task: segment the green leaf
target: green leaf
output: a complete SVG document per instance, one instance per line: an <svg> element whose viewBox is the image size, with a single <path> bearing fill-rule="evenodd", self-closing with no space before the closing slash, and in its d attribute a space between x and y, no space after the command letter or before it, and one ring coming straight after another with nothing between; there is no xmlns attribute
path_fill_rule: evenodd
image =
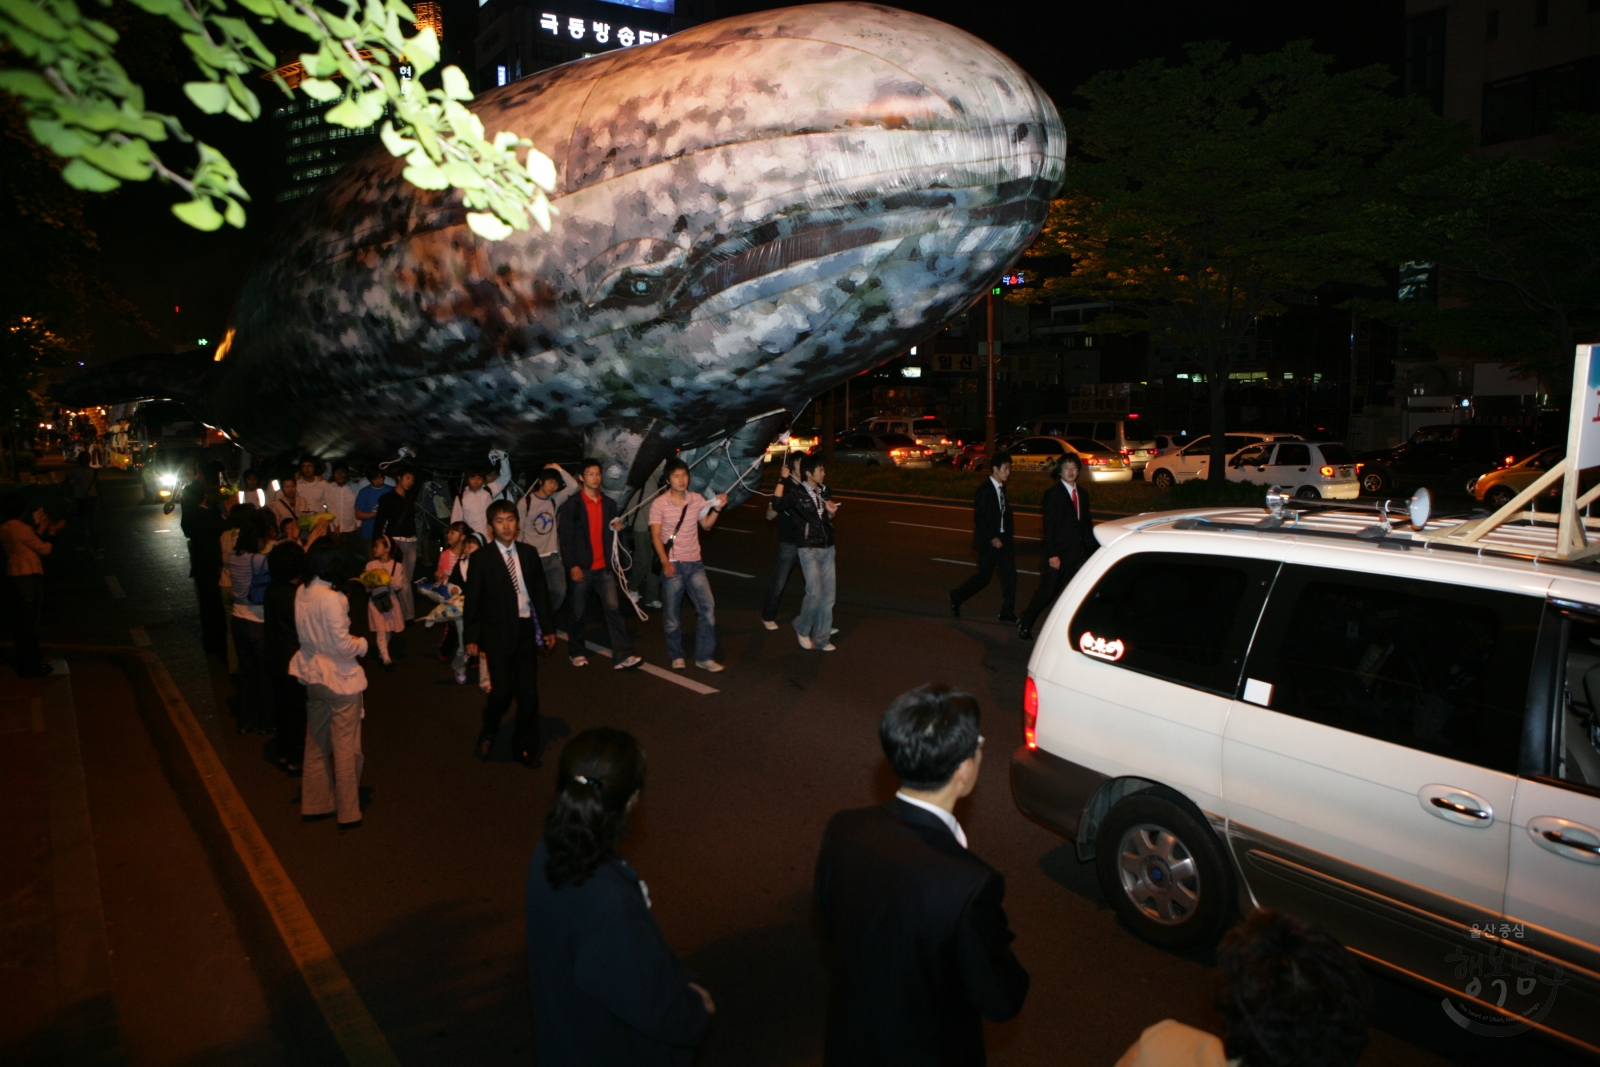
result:
<svg viewBox="0 0 1600 1067"><path fill-rule="evenodd" d="M78 189L91 192L106 192L117 188L122 184L119 180L99 170L81 159L73 159L62 171L62 178L70 185Z"/></svg>
<svg viewBox="0 0 1600 1067"><path fill-rule="evenodd" d="M152 169L148 161L151 155L149 148L141 141L134 141L116 145L103 143L86 147L80 158L101 170L118 178L133 181L141 181L150 178Z"/></svg>
<svg viewBox="0 0 1600 1067"><path fill-rule="evenodd" d="M227 87L217 82L186 82L183 87L185 94L196 107L206 114L218 114L226 108L229 102L229 92Z"/></svg>
<svg viewBox="0 0 1600 1067"><path fill-rule="evenodd" d="M119 39L119 34L114 28L101 21L90 19L85 19L83 25L87 30L108 44L115 44Z"/></svg>
<svg viewBox="0 0 1600 1067"><path fill-rule="evenodd" d="M234 101L247 113L247 121L252 121L260 116L261 106L258 98L252 90L248 88L236 74L229 73L225 79L225 84Z"/></svg>
<svg viewBox="0 0 1600 1067"><path fill-rule="evenodd" d="M342 40L360 37L360 28L356 21L335 15L325 10L320 10L322 20L334 37Z"/></svg>
<svg viewBox="0 0 1600 1067"><path fill-rule="evenodd" d="M228 70L230 53L197 33L187 33L182 35L182 39L196 59L203 64L219 70Z"/></svg>
<svg viewBox="0 0 1600 1067"><path fill-rule="evenodd" d="M266 18L271 18L277 15L277 5L271 0L238 0L240 6L259 16Z"/></svg>
<svg viewBox="0 0 1600 1067"><path fill-rule="evenodd" d="M416 141L403 137L394 130L392 123L386 121L380 131L380 137L389 152L396 157L406 156L419 146Z"/></svg>
<svg viewBox="0 0 1600 1067"><path fill-rule="evenodd" d="M246 212L242 205L231 197L227 202L224 216L227 223L236 228L244 228L246 221Z"/></svg>
<svg viewBox="0 0 1600 1067"><path fill-rule="evenodd" d="M42 76L32 71L16 69L0 69L0 89L26 99L37 100L52 100L58 96L57 90Z"/></svg>
<svg viewBox="0 0 1600 1067"><path fill-rule="evenodd" d="M61 40L67 36L67 29L61 22L30 0L0 0L0 12L8 16L17 23L42 39L52 41Z"/></svg>
<svg viewBox="0 0 1600 1067"><path fill-rule="evenodd" d="M376 122L383 117L388 97L382 92L368 90L356 98L356 103L365 119L363 126L369 126Z"/></svg>
<svg viewBox="0 0 1600 1067"><path fill-rule="evenodd" d="M149 13L158 16L167 16L181 9L181 0L131 0L134 4Z"/></svg>
<svg viewBox="0 0 1600 1067"><path fill-rule="evenodd" d="M36 141L48 148L57 155L70 158L80 155L84 148L96 142L86 137L76 129L57 122L39 119L33 119L28 122L29 129Z"/></svg>
<svg viewBox="0 0 1600 1067"><path fill-rule="evenodd" d="M467 214L466 219L468 226L479 236L490 241L499 241L511 235L514 231L511 227L494 215L480 212L472 212Z"/></svg>
<svg viewBox="0 0 1600 1067"><path fill-rule="evenodd" d="M413 153L409 159L409 165L402 171L404 179L421 189L440 190L448 188L450 184L443 171L424 156L419 159L419 153Z"/></svg>
<svg viewBox="0 0 1600 1067"><path fill-rule="evenodd" d="M463 161L453 160L444 163L441 169L451 185L463 189L482 189L485 185L484 177L477 168Z"/></svg>
<svg viewBox="0 0 1600 1067"><path fill-rule="evenodd" d="M543 195L538 195L529 202L529 209L534 219L544 232L548 232L551 228L551 215L555 213L555 209Z"/></svg>
<svg viewBox="0 0 1600 1067"><path fill-rule="evenodd" d="M324 120L329 123L355 129L370 126L373 120L367 116L361 105L356 99L347 98L330 109L324 114Z"/></svg>
<svg viewBox="0 0 1600 1067"><path fill-rule="evenodd" d="M309 96L316 100L324 102L331 101L343 95L342 89L337 83L319 78L312 77L303 79L299 84L300 88Z"/></svg>
<svg viewBox="0 0 1600 1067"><path fill-rule="evenodd" d="M405 55L413 64L418 77L437 66L440 56L440 45L432 27L428 26L405 42Z"/></svg>
<svg viewBox="0 0 1600 1067"><path fill-rule="evenodd" d="M548 192L552 192L556 189L557 171L552 159L534 148L529 148L525 166L531 179L539 186Z"/></svg>
<svg viewBox="0 0 1600 1067"><path fill-rule="evenodd" d="M467 79L458 66L451 65L442 71L442 88L447 98L451 100L460 101L472 99L473 95Z"/></svg>
<svg viewBox="0 0 1600 1067"><path fill-rule="evenodd" d="M194 200L173 205L171 211L181 221L194 228L206 232L215 231L223 225L224 217L218 213L207 197L201 197Z"/></svg>

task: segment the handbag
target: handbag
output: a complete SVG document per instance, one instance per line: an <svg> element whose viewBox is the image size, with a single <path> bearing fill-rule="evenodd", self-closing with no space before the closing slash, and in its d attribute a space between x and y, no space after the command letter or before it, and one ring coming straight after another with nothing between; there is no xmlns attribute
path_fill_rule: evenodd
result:
<svg viewBox="0 0 1600 1067"><path fill-rule="evenodd" d="M370 595L370 601L374 608L381 614L387 614L393 609L394 603L392 587L388 585L374 587ZM393 570L392 564L389 572L392 580Z"/></svg>
<svg viewBox="0 0 1600 1067"><path fill-rule="evenodd" d="M672 535L664 541L663 545L670 555L671 548L682 525L688 509L687 502L680 513L680 517L674 528ZM658 575L662 574L662 562L659 555L652 555L652 573Z"/></svg>
<svg viewBox="0 0 1600 1067"><path fill-rule="evenodd" d="M247 600L252 605L260 605L264 603L265 594L271 581L270 571L268 570L265 557L258 554L256 559L252 559L252 568L251 583L247 593Z"/></svg>

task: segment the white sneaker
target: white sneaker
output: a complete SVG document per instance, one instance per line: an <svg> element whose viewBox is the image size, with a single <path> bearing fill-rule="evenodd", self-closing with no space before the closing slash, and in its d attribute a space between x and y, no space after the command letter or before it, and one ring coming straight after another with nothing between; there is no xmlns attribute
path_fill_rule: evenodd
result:
<svg viewBox="0 0 1600 1067"><path fill-rule="evenodd" d="M779 627L777 621L763 620L763 626L770 631L776 631Z"/></svg>
<svg viewBox="0 0 1600 1067"><path fill-rule="evenodd" d="M575 667L583 667L588 665L588 661L586 657L582 655L569 657L570 664Z"/></svg>
<svg viewBox="0 0 1600 1067"><path fill-rule="evenodd" d="M835 645L830 642L823 646L822 646L821 650L827 652L836 651L837 649Z"/></svg>
<svg viewBox="0 0 1600 1067"><path fill-rule="evenodd" d="M686 670L686 660L683 658L676 658L671 661L670 665L673 670Z"/></svg>
<svg viewBox="0 0 1600 1067"><path fill-rule="evenodd" d="M797 634L797 638L800 645L804 649L811 650L814 646L812 639L804 634Z"/></svg>
<svg viewBox="0 0 1600 1067"><path fill-rule="evenodd" d="M830 636L838 633L840 629L836 628L831 628L829 632Z"/></svg>
<svg viewBox="0 0 1600 1067"><path fill-rule="evenodd" d="M696 661L697 667L710 673L717 673L726 669L723 665L714 661Z"/></svg>
<svg viewBox="0 0 1600 1067"><path fill-rule="evenodd" d="M648 602L647 602L645 606L650 609L661 609L663 605L659 599L654 599Z"/></svg>

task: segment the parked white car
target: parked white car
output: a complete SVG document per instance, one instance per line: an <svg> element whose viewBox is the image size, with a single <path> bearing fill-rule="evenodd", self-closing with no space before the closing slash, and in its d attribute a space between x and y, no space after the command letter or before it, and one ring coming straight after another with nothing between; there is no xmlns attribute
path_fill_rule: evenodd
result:
<svg viewBox="0 0 1600 1067"><path fill-rule="evenodd" d="M1175 453L1161 455L1151 460L1144 469L1144 478L1160 489L1170 489L1173 485L1206 475L1209 470L1210 452L1210 434L1198 438ZM1229 457L1252 445L1269 442L1303 440L1298 434L1258 432L1253 431L1242 433L1230 433L1225 436L1225 452Z"/></svg>
<svg viewBox="0 0 1600 1067"><path fill-rule="evenodd" d="M961 449L961 445L952 441L942 422L936 417L930 416L902 417L876 417L867 421L858 429L873 434L900 434L912 437L917 445L928 449L931 456L937 461L945 461L953 458Z"/></svg>
<svg viewBox="0 0 1600 1067"><path fill-rule="evenodd" d="M1336 442L1294 442L1256 444L1237 453L1229 461L1226 476L1228 480L1276 486L1293 496L1303 499L1356 499L1360 496L1359 465L1344 444Z"/></svg>
<svg viewBox="0 0 1600 1067"><path fill-rule="evenodd" d="M1269 906L1320 924L1363 959L1421 984L1485 1026L1523 1026L1600 1053L1600 567L1529 560L1529 550L1555 547L1551 527L1505 526L1459 551L1378 526L1375 510L1347 507L1272 518L1259 508L1140 515L1096 526L1100 549L1071 580L1039 632L1024 692L1024 743L1011 762L1013 792L1021 810L1074 840L1080 860L1093 861L1106 898L1131 930L1158 944L1189 951L1211 944L1241 911Z"/></svg>

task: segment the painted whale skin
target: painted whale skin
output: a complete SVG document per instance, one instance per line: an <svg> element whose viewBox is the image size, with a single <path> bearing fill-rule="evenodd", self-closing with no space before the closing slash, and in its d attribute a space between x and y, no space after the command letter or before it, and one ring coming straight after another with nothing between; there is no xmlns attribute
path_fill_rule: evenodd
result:
<svg viewBox="0 0 1600 1067"><path fill-rule="evenodd" d="M387 458L403 447L439 468L478 464L491 447L525 458L593 452L610 458L607 485L638 484L664 455L738 436L728 458L754 455L815 395L908 349L971 304L1037 235L1063 175L1067 139L1054 104L1028 75L988 44L939 21L884 6L836 2L769 11L703 24L660 41L564 65L481 95L472 105L489 131L514 130L552 157L558 168L554 227L490 244L471 233L455 195L420 191L401 180L401 164L379 147L330 182L282 233L239 297L228 352L183 399L254 452Z"/></svg>

